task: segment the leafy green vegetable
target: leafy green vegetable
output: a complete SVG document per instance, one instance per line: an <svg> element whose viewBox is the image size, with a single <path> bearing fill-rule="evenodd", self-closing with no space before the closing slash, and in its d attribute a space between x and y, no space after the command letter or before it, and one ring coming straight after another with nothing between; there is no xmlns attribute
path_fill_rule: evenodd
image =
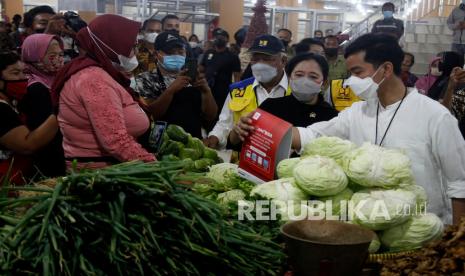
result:
<svg viewBox="0 0 465 276"><path fill-rule="evenodd" d="M393 188L398 186L402 183L414 183L410 161L408 157L400 151L392 149L387 149L367 143L365 143L359 148L351 151L344 157L343 168L349 178L356 183L363 186L373 188L371 187Z"/></svg>
<svg viewBox="0 0 465 276"><path fill-rule="evenodd" d="M294 176L297 186L310 195L321 196L328 196L335 195L345 189L348 184L348 179L341 168L333 159L317 155L315 156L308 157L300 161L294 168Z"/></svg>
<svg viewBox="0 0 465 276"><path fill-rule="evenodd" d="M349 202L353 195L353 191L349 188L345 188L344 190L337 194L333 196L323 197L319 197L318 200L325 202L326 206L327 209L329 206L328 202L330 202L332 209L332 214L336 216L341 214L341 201L344 201Z"/></svg>
<svg viewBox="0 0 465 276"><path fill-rule="evenodd" d="M175 141L171 140L167 140L165 143L164 141L161 147L160 146L159 154L160 156L169 155L175 155L175 156L179 155L182 150L184 149L184 145L180 142Z"/></svg>
<svg viewBox="0 0 465 276"><path fill-rule="evenodd" d="M393 252L410 250L419 248L431 241L439 238L442 236L443 228L443 222L435 214L427 213L423 215L413 217L403 224L396 226L385 231L381 235L381 243L390 249L389 250Z"/></svg>
<svg viewBox="0 0 465 276"><path fill-rule="evenodd" d="M209 171L206 176L211 178L221 183L226 181L225 177L228 175L237 175L238 165L230 163L222 163L211 166Z"/></svg>
<svg viewBox="0 0 465 276"><path fill-rule="evenodd" d="M246 194L241 190L239 189L235 189L230 191L229 191L218 194L217 200L222 204L227 204L236 202L239 200L243 200L246 198Z"/></svg>
<svg viewBox="0 0 465 276"><path fill-rule="evenodd" d="M199 159L201 156L200 152L198 150L189 148L184 148L180 150L179 157L182 159L190 158L190 159L194 160L194 161Z"/></svg>
<svg viewBox="0 0 465 276"><path fill-rule="evenodd" d="M293 170L294 168L301 159L299 158L288 158L290 159L285 159L279 162L279 163L277 166L277 174L279 178L292 177L293 177Z"/></svg>
<svg viewBox="0 0 465 276"><path fill-rule="evenodd" d="M413 192L400 189L390 190L373 189L369 190L359 191L353 195L351 200L354 205L354 210L353 217L355 223L373 230L384 230L403 223L408 220L411 215L415 210L416 200L416 196Z"/></svg>
<svg viewBox="0 0 465 276"><path fill-rule="evenodd" d="M368 251L370 254L374 254L374 253L378 252L381 246L381 243L379 239L378 235L375 234L375 237L371 242L369 246Z"/></svg>
<svg viewBox="0 0 465 276"><path fill-rule="evenodd" d="M328 137L324 136L313 140L304 146L304 150L302 156L308 156L317 155L329 157L333 159L338 163L341 164L343 159L344 155L354 149L355 149L355 144L347 140L342 139L337 137Z"/></svg>
<svg viewBox="0 0 465 276"><path fill-rule="evenodd" d="M194 161L194 165L195 171L202 172L206 172L211 165L215 164L215 161L207 158L202 158Z"/></svg>
<svg viewBox="0 0 465 276"><path fill-rule="evenodd" d="M258 195L263 198L276 200L285 201L291 200L299 202L302 200L307 200L308 196L300 189L296 186L294 178L284 178L276 180L257 185L251 192L249 196L253 197Z"/></svg>
<svg viewBox="0 0 465 276"><path fill-rule="evenodd" d="M181 127L176 125L171 124L167 127L166 132L170 139L176 141L180 142L184 144L187 144L189 138L189 134L184 131Z"/></svg>
<svg viewBox="0 0 465 276"><path fill-rule="evenodd" d="M213 160L217 160L218 159L218 155L216 151L213 149L211 149L207 147L205 147L204 150L203 156L204 158L208 158Z"/></svg>
<svg viewBox="0 0 465 276"><path fill-rule="evenodd" d="M204 155L204 151L205 147L203 143L200 139L194 137L189 137L188 139L187 148L195 149L198 153L200 158ZM214 158L209 158L212 159Z"/></svg>

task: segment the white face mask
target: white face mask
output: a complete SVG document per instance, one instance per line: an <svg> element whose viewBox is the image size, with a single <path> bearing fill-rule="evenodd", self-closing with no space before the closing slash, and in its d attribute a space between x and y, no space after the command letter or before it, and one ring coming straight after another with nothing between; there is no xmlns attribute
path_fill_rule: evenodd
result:
<svg viewBox="0 0 465 276"><path fill-rule="evenodd" d="M376 75L380 69L381 65L371 77L361 78L354 76L349 77L343 84L349 86L357 96L362 99L368 101L368 100L377 99L378 97L377 90L378 92L379 87L385 79L383 78L379 84L375 83L372 77Z"/></svg>
<svg viewBox="0 0 465 276"><path fill-rule="evenodd" d="M307 103L311 101L316 96L320 93L321 89L321 84L316 83L316 82L309 78L305 77L300 77L296 79L291 79L290 84L292 91L292 95L299 101L303 103Z"/></svg>
<svg viewBox="0 0 465 276"><path fill-rule="evenodd" d="M198 43L194 41L190 41L192 42L189 42L190 47L192 48L196 48L198 45Z"/></svg>
<svg viewBox="0 0 465 276"><path fill-rule="evenodd" d="M150 43L154 43L158 35L159 34L155 32L151 32L149 33L145 33L144 36L144 40Z"/></svg>
<svg viewBox="0 0 465 276"><path fill-rule="evenodd" d="M431 70L431 74L432 76L436 76L437 77L442 75L442 73L443 72L439 71L438 67L432 67Z"/></svg>
<svg viewBox="0 0 465 276"><path fill-rule="evenodd" d="M136 90L137 86L137 84L135 78L136 77L131 77L130 80L131 81L130 86L132 89Z"/></svg>
<svg viewBox="0 0 465 276"><path fill-rule="evenodd" d="M22 27L18 28L18 32L23 33L27 30L24 28L20 28Z"/></svg>
<svg viewBox="0 0 465 276"><path fill-rule="evenodd" d="M256 63L251 66L252 72L253 75L256 80L261 83L267 83L277 76L277 68L271 66L267 64L261 63Z"/></svg>
<svg viewBox="0 0 465 276"><path fill-rule="evenodd" d="M96 40L96 39L100 42L107 48L111 51L116 55L117 55L119 62L118 70L126 72L130 72L134 70L138 67L139 64L136 56L135 55L131 58L121 55L117 53L111 48L102 41L91 31L89 27L87 27L90 36L93 41L103 54L105 54L105 53L100 47Z"/></svg>

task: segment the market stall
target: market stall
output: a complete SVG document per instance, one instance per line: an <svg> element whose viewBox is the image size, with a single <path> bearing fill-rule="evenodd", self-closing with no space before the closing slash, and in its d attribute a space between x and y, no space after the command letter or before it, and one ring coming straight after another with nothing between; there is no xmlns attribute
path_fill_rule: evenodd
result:
<svg viewBox="0 0 465 276"><path fill-rule="evenodd" d="M414 182L410 168L410 160L401 152L367 144L358 147L350 142L334 137L324 137L307 144L301 157L282 160L277 166L275 180L258 185L239 177L238 166L220 159L216 151L204 147L201 141L188 135L179 127L172 125L165 131L159 150L159 161L153 163L131 162L112 166L101 170L72 172L65 177L32 184L24 187L9 187L8 183L3 183L0 200L0 275L266 275L280 275L286 273L317 275L329 267L328 275L334 275L336 262L326 255L322 265L306 261L311 269L303 273L297 266L296 245L290 242L294 237L305 246L305 254L314 258L323 251L308 247L308 243L315 242L324 248L336 246L345 250L328 250L336 260L341 253L350 254L360 261L359 266L351 262L352 275L356 275L365 266L376 264L375 270L384 275L412 274L463 275L465 258L464 222L445 231L442 222L436 215L426 212L427 197L423 188ZM313 226L295 226L298 221L308 220ZM6 197L14 191L17 197ZM334 225L325 223L335 219Z"/></svg>

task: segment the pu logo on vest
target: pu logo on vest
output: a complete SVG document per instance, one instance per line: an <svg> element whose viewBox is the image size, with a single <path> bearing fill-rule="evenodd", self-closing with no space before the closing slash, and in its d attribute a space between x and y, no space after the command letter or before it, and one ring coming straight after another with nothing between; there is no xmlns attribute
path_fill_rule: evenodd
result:
<svg viewBox="0 0 465 276"><path fill-rule="evenodd" d="M350 100L351 98L350 92L350 88L349 87L343 88L344 87L339 87L337 93L337 98L340 100Z"/></svg>
<svg viewBox="0 0 465 276"><path fill-rule="evenodd" d="M260 40L259 42L259 46L262 47L266 47L268 43L268 41L266 40Z"/></svg>
<svg viewBox="0 0 465 276"><path fill-rule="evenodd" d="M235 95L233 96L238 97L243 97L245 93L245 88L239 88L241 89L236 89Z"/></svg>

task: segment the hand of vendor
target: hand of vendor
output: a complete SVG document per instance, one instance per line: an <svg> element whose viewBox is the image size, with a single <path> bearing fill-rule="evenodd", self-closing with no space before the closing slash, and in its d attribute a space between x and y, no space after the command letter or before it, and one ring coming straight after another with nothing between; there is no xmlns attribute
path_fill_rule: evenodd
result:
<svg viewBox="0 0 465 276"><path fill-rule="evenodd" d="M246 116L240 118L239 122L235 125L230 133L229 138L230 143L235 144L237 144L245 140L246 137L250 135L250 133L255 129L252 125L252 121L251 116L252 118L253 113L251 113Z"/></svg>
<svg viewBox="0 0 465 276"><path fill-rule="evenodd" d="M174 93L176 93L183 89L184 87L188 86L191 80L190 77L186 76L185 74L186 70L184 70L180 72L180 73L170 86L166 89Z"/></svg>
<svg viewBox="0 0 465 276"><path fill-rule="evenodd" d="M217 136L212 135L207 138L203 139L203 141L204 145L210 148L217 149L219 144L219 140Z"/></svg>
<svg viewBox="0 0 465 276"><path fill-rule="evenodd" d="M465 70L459 67L455 67L452 71L449 80L449 84L456 86L460 84L465 83Z"/></svg>

